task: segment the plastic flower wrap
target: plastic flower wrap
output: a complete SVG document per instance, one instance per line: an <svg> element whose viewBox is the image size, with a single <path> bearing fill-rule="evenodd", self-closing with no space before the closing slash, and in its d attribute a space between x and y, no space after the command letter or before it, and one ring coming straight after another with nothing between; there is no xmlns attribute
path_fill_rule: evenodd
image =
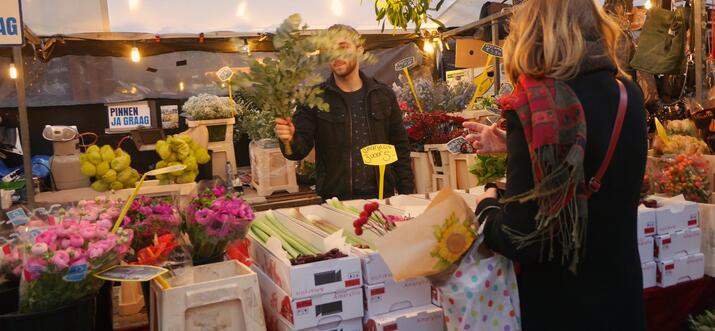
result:
<svg viewBox="0 0 715 331"><path fill-rule="evenodd" d="M2 288L4 284L12 284L16 287L22 272L22 265L23 259L22 250L18 238L4 231L1 239L0 237L0 288Z"/></svg>
<svg viewBox="0 0 715 331"><path fill-rule="evenodd" d="M652 176L655 183L656 192L665 194L672 196L683 194L685 198L690 201L705 203L709 202L710 195L708 175L709 169L709 163L700 154L694 153L684 153L673 157L664 157L659 160L654 168L654 173Z"/></svg>
<svg viewBox="0 0 715 331"><path fill-rule="evenodd" d="M665 143L657 134L653 143L653 149L660 155L664 155L686 153L694 153L709 154L709 148L705 142L698 138L692 136L678 135L673 135L668 137L668 143Z"/></svg>
<svg viewBox="0 0 715 331"><path fill-rule="evenodd" d="M234 192L229 192L221 185L210 189L206 189L191 201L187 211L187 217L184 230L188 234L193 247L191 256L196 260L207 259L223 255L229 242L244 238L251 222L255 216L250 206Z"/></svg>
<svg viewBox="0 0 715 331"><path fill-rule="evenodd" d="M123 221L123 226L134 231L134 239L131 246L135 252L151 245L154 241L156 236L171 234L178 237L181 231L181 218L178 210L172 197L158 197L140 196L133 201L128 212Z"/></svg>
<svg viewBox="0 0 715 331"><path fill-rule="evenodd" d="M27 313L43 311L62 306L96 293L102 285L102 281L94 277L94 274L120 262L128 251L133 235L132 230L120 228L116 233L110 233L113 222L103 219L95 222L84 220L65 220L60 224L50 225L35 237L22 233L24 254L23 271L21 281L19 313Z"/></svg>

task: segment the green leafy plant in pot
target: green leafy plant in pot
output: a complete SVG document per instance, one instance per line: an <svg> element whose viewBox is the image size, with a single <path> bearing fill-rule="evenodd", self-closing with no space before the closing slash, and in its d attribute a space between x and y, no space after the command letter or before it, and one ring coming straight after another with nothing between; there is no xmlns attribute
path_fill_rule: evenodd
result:
<svg viewBox="0 0 715 331"><path fill-rule="evenodd" d="M261 61L255 59L249 64L250 71L237 73L237 77L232 82L240 93L258 109L263 112L268 112L275 118L290 119L296 106L301 105L318 109L322 111L329 111L329 106L321 97L322 90L317 85L324 80L319 71L329 63L339 58L357 57L359 61L371 61L372 57L364 53L339 49L338 45L340 41L350 38L347 33L340 31L308 31L306 26L301 24L301 17L297 14L293 14L280 25L272 39L273 45L276 50L275 56L265 58ZM289 141L283 141L286 154L291 155L292 151Z"/></svg>

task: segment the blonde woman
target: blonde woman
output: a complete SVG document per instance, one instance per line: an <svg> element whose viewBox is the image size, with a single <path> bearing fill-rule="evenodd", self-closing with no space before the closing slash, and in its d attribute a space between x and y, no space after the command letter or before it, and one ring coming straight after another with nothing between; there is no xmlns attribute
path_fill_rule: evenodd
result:
<svg viewBox="0 0 715 331"><path fill-rule="evenodd" d="M645 330L641 269L636 238L637 205L645 167L647 148L645 114L641 92L622 72L616 60L616 48L620 31L595 0L530 0L515 9L509 36L504 47L506 71L516 87L514 93L500 100L508 127L505 136L495 128L466 122L465 126L474 132L468 138L479 152L507 150L507 190L499 199L493 187L480 197L476 213L488 248L519 263L518 282L523 330ZM610 145L614 150L611 158L606 157ZM618 113L625 114L621 122L617 119ZM619 121L623 129L615 130Z"/></svg>

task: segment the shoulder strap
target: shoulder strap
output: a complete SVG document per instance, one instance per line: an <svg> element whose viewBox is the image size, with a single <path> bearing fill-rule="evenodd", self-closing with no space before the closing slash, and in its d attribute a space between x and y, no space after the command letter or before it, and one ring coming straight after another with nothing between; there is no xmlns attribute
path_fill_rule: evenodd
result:
<svg viewBox="0 0 715 331"><path fill-rule="evenodd" d="M627 112L627 104L628 98L626 89L624 85L620 80L616 79L619 88L620 96L617 115L613 129L608 149L605 157L595 175L590 180L588 184L588 198L594 193L599 191L601 186L601 181L607 170L611 161L620 136L626 112Z"/></svg>

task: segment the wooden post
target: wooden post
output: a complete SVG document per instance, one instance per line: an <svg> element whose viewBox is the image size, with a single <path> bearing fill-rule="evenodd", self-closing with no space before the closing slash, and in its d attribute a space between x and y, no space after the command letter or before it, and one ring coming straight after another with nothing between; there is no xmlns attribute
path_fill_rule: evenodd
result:
<svg viewBox="0 0 715 331"><path fill-rule="evenodd" d="M500 90L501 84L501 71L500 69L501 59L495 56L494 59L494 95L498 95ZM495 46L499 44L499 28L500 22L495 18L491 23L492 38L492 42Z"/></svg>
<svg viewBox="0 0 715 331"><path fill-rule="evenodd" d="M694 35L695 43L694 47L695 57L695 83L696 99L700 104L705 105L704 90L703 86L705 66L705 51L703 43L704 42L703 31L705 29L705 25L703 21L703 17L705 5L703 0L693 0L694 18Z"/></svg>
<svg viewBox="0 0 715 331"><path fill-rule="evenodd" d="M25 186L27 194L27 202L30 207L34 207L34 188L32 170L31 157L30 140L29 123L27 110L24 77L24 70L21 45L13 48L13 59L17 72L17 77L15 81L17 97L20 125L20 134L23 156L23 166L25 181Z"/></svg>

